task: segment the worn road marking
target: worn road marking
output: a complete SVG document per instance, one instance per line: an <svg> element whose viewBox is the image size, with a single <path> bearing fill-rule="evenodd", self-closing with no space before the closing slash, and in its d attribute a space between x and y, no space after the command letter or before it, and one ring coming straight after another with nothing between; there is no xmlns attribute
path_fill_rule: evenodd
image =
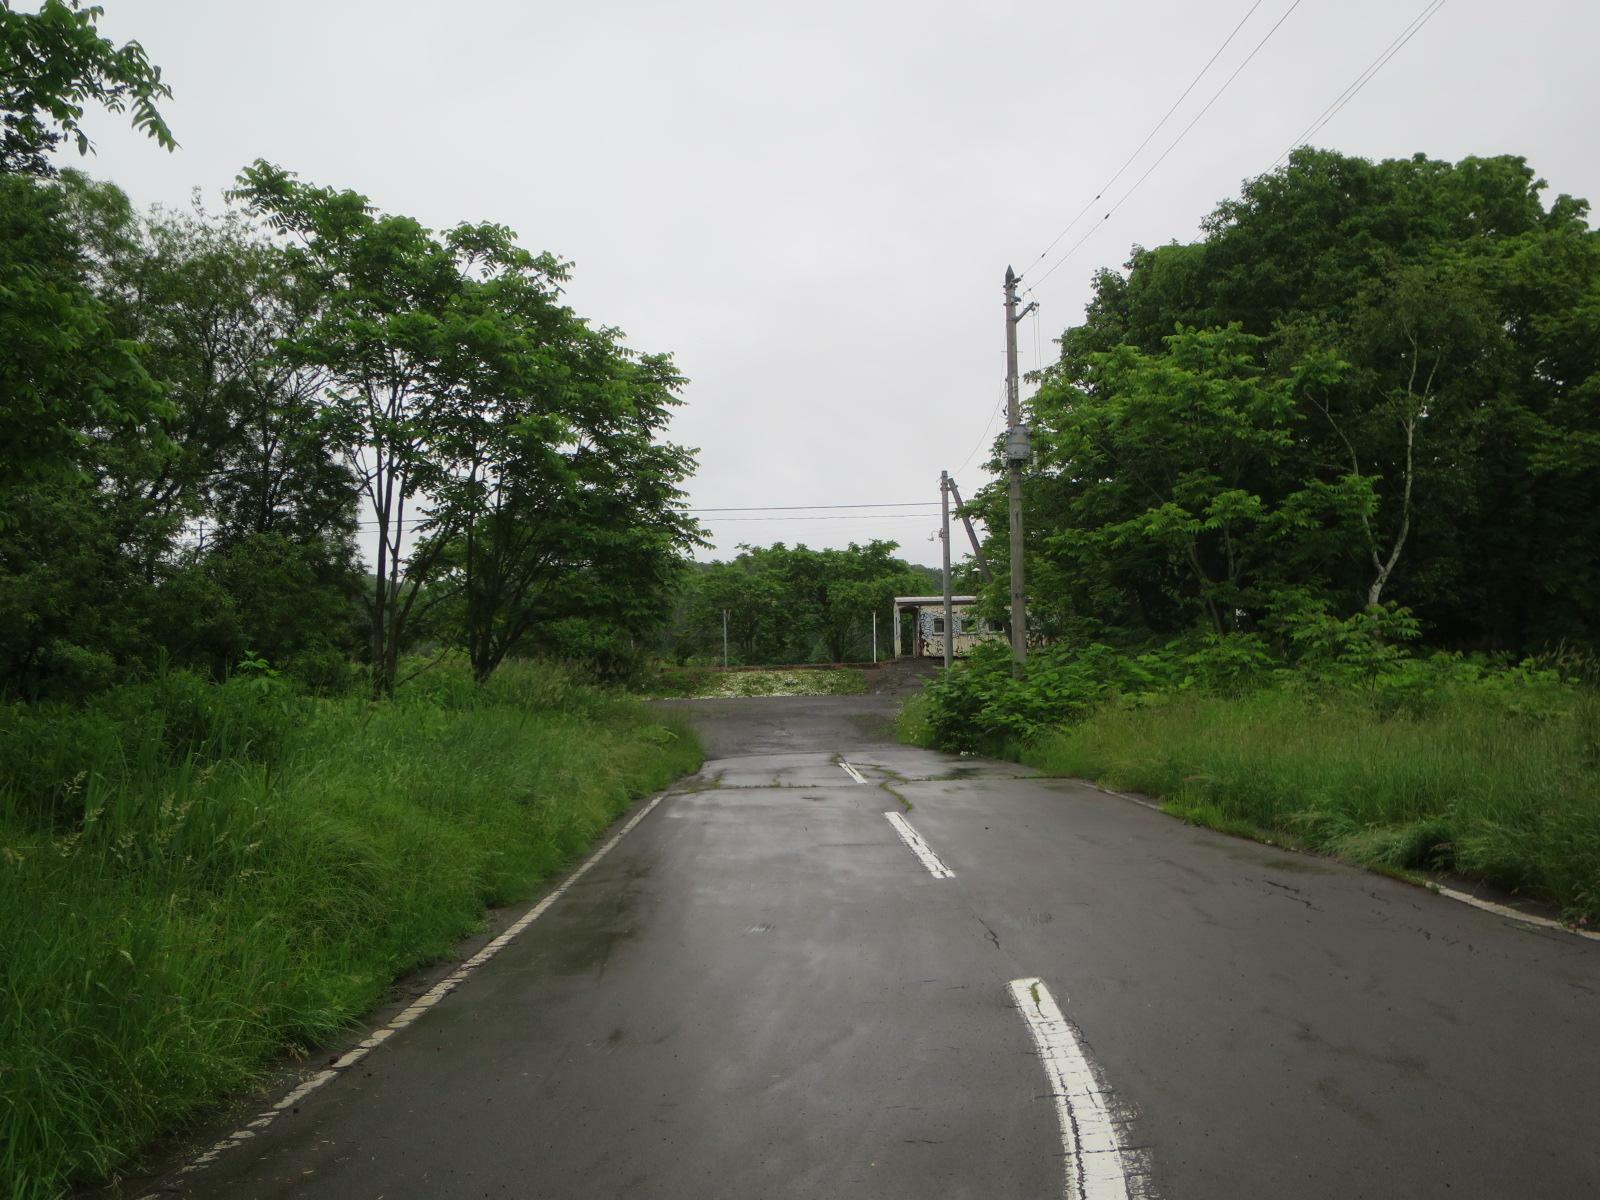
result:
<svg viewBox="0 0 1600 1200"><path fill-rule="evenodd" d="M914 828L897 812L885 812L884 816L895 829L900 837L936 879L954 878L954 874L937 856Z"/></svg>
<svg viewBox="0 0 1600 1200"><path fill-rule="evenodd" d="M1073 1026L1066 1020L1041 978L1012 980L1008 987L1029 1029L1047 1075L1060 1126L1065 1166L1064 1195L1071 1200L1129 1200L1129 1171L1110 1104Z"/></svg>
<svg viewBox="0 0 1600 1200"><path fill-rule="evenodd" d="M867 781L863 775L851 764L841 759L838 764L857 784L865 784Z"/></svg>
<svg viewBox="0 0 1600 1200"><path fill-rule="evenodd" d="M293 1109L312 1093L333 1080L395 1034L409 1025L458 987L469 975L488 961L542 915L599 862L665 798L665 793L657 795L550 893L446 977L439 981L395 1018L322 1071L305 1080L263 1112L195 1158L177 1173L181 1177L206 1167L227 1150L253 1138L284 1112ZM156 1200L165 1190L159 1189L146 1195L145 1200Z"/></svg>

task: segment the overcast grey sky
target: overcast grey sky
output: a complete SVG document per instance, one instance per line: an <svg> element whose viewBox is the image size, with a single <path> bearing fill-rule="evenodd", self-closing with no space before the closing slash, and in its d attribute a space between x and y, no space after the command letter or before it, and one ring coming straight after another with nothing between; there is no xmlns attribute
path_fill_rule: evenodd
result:
<svg viewBox="0 0 1600 1200"><path fill-rule="evenodd" d="M691 382L673 436L702 452L690 499L696 507L936 501L939 470L950 468L969 495L984 481L972 455L995 412L1003 373L1002 276L1008 261L1022 271L1126 158L1254 1L1120 0L975 4L808 0L804 3L343 0L103 0L107 35L141 40L176 92L165 112L183 148L168 156L105 115L91 122L99 153L86 168L124 186L138 203L182 204L196 185L211 199L257 156L440 227L471 218L506 222L529 244L575 261L570 299L582 315L623 328L639 349L672 351ZM1599 5L1589 0L1450 0L1314 141L1365 157L1522 153L1556 191L1600 199ZM1081 314L1093 270L1125 261L1129 246L1193 238L1206 211L1273 160L1423 10L1423 0L1266 0L1107 200L1142 173L1292 4L1280 28L1161 166L1040 289L1041 321L1022 325L1023 366ZM935 516L711 523L720 554L745 541L829 545L890 536L916 561L938 562Z"/></svg>

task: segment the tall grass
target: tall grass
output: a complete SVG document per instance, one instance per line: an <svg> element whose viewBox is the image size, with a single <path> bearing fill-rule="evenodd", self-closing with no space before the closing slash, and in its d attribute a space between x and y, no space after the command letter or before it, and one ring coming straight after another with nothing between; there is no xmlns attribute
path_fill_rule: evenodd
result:
<svg viewBox="0 0 1600 1200"><path fill-rule="evenodd" d="M1179 816L1232 831L1250 830L1377 867L1450 870L1559 905L1575 918L1600 919L1600 702L1592 689L1572 688L1558 702L1522 709L1469 690L1447 691L1416 711L1393 711L1360 691L1280 688L1235 698L1177 695L1104 705L1076 724L1043 734L1017 750L1022 760L1050 773L1085 777L1164 798Z"/></svg>
<svg viewBox="0 0 1600 1200"><path fill-rule="evenodd" d="M301 698L272 680L236 680L219 687L178 675L112 694L85 711L15 706L0 710L0 1194L15 1200L54 1198L72 1181L106 1176L149 1139L251 1079L275 1058L314 1047L379 1000L398 973L448 953L454 940L480 923L485 906L516 900L584 849L629 802L699 764L699 745L687 728L537 664L509 664L480 692L456 669L425 676L391 704Z"/></svg>

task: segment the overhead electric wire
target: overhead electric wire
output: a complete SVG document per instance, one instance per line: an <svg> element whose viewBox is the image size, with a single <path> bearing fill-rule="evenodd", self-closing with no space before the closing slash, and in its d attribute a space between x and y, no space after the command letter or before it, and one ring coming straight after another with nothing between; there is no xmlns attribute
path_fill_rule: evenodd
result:
<svg viewBox="0 0 1600 1200"><path fill-rule="evenodd" d="M1312 122L1274 161L1270 169L1274 169L1289 157L1295 149L1309 141L1351 101L1366 85L1426 24L1443 7L1447 0L1428 0L1424 7L1372 62Z"/></svg>
<svg viewBox="0 0 1600 1200"><path fill-rule="evenodd" d="M972 461L982 447L993 441L992 431L996 417L1004 410L1007 399L1004 380L1002 381L999 402L985 424L984 430L979 439L960 466L955 469L952 475L959 475Z"/></svg>
<svg viewBox="0 0 1600 1200"><path fill-rule="evenodd" d="M894 508L930 506L938 507L939 501L931 501L905 502L830 504L767 506L690 508L683 511L693 513L722 512L754 512L835 509Z"/></svg>
<svg viewBox="0 0 1600 1200"><path fill-rule="evenodd" d="M936 500L929 501L873 503L688 508L681 511L692 515L729 512L748 513L782 512L851 509L938 508L940 502ZM875 519L879 517L901 517L906 516L927 517L927 513L882 513L884 514L833 518L822 517L812 518L778 517L764 518L735 518L713 517L708 520L731 520L740 519L763 520L824 519ZM414 527L431 521L431 516L397 518L390 522L390 527ZM377 526L379 522L370 518L357 521L357 525L365 527Z"/></svg>
<svg viewBox="0 0 1600 1200"><path fill-rule="evenodd" d="M935 515L930 513L888 513L869 515L761 517L713 517L704 519L704 523L757 522L824 521L909 519L924 520L930 519Z"/></svg>
<svg viewBox="0 0 1600 1200"><path fill-rule="evenodd" d="M1140 143L1111 177L1098 189L1096 193L1025 269L1024 274L1044 258L1078 223L1127 170L1214 64L1264 0L1256 0L1169 108L1148 132Z"/></svg>
<svg viewBox="0 0 1600 1200"><path fill-rule="evenodd" d="M1106 212L1099 221L1088 230L1040 276L1032 282L1026 291L1030 294L1072 256L1138 189L1184 139L1223 94L1237 77L1274 35L1292 13L1299 7L1303 0L1294 0L1249 53L1237 66L1212 96L1161 154Z"/></svg>

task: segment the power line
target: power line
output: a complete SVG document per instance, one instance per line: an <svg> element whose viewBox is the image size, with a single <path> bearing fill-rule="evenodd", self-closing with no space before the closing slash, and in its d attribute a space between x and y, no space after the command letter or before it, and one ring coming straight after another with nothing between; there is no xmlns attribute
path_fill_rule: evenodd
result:
<svg viewBox="0 0 1600 1200"><path fill-rule="evenodd" d="M920 501L860 504L838 504L689 508L680 511L689 514L736 512L781 512L818 510L938 507L939 501ZM390 522L390 528L413 527L432 521L432 516L397 518ZM374 519L363 519L356 522L360 527L376 527L381 523ZM927 514L906 514L884 513L883 517L918 516ZM815 519L877 519L873 516L850 518L810 518ZM744 518L777 520L808 518ZM740 518L708 518L712 520L731 520Z"/></svg>
<svg viewBox="0 0 1600 1200"><path fill-rule="evenodd" d="M1274 161L1270 169L1274 169L1297 148L1310 140L1350 102L1366 85L1422 28L1445 4L1447 0L1429 0L1418 14L1360 74L1318 116Z"/></svg>
<svg viewBox="0 0 1600 1200"><path fill-rule="evenodd" d="M1030 294L1072 256L1138 189L1184 139L1295 10L1304 0L1294 0L1291 4L1173 141L1102 217L1099 221L1088 230L1037 279L1026 290Z"/></svg>
<svg viewBox="0 0 1600 1200"><path fill-rule="evenodd" d="M900 508L929 506L938 507L939 501L907 502L796 505L773 506L717 507L690 508L683 511L691 513L724 512L756 512L879 508Z"/></svg>
<svg viewBox="0 0 1600 1200"><path fill-rule="evenodd" d="M1004 409L1006 401L1005 384L1003 379L1000 386L1000 395L998 403L985 424L985 428L978 441L973 447L966 458L953 474L959 474L965 470L982 447L993 440L992 432L995 420Z"/></svg>
<svg viewBox="0 0 1600 1200"><path fill-rule="evenodd" d="M928 513L888 513L869 515L821 516L753 517L714 517L705 519L704 523L757 522L763 523L776 522L807 521L888 520L930 520L934 514Z"/></svg>
<svg viewBox="0 0 1600 1200"><path fill-rule="evenodd" d="M1201 80L1264 0L1256 0L1222 43L1169 108L1148 132L1140 143L1111 177L1098 189L1096 193L1025 269L1024 274L1045 258L1049 253L1078 223L1127 170Z"/></svg>

